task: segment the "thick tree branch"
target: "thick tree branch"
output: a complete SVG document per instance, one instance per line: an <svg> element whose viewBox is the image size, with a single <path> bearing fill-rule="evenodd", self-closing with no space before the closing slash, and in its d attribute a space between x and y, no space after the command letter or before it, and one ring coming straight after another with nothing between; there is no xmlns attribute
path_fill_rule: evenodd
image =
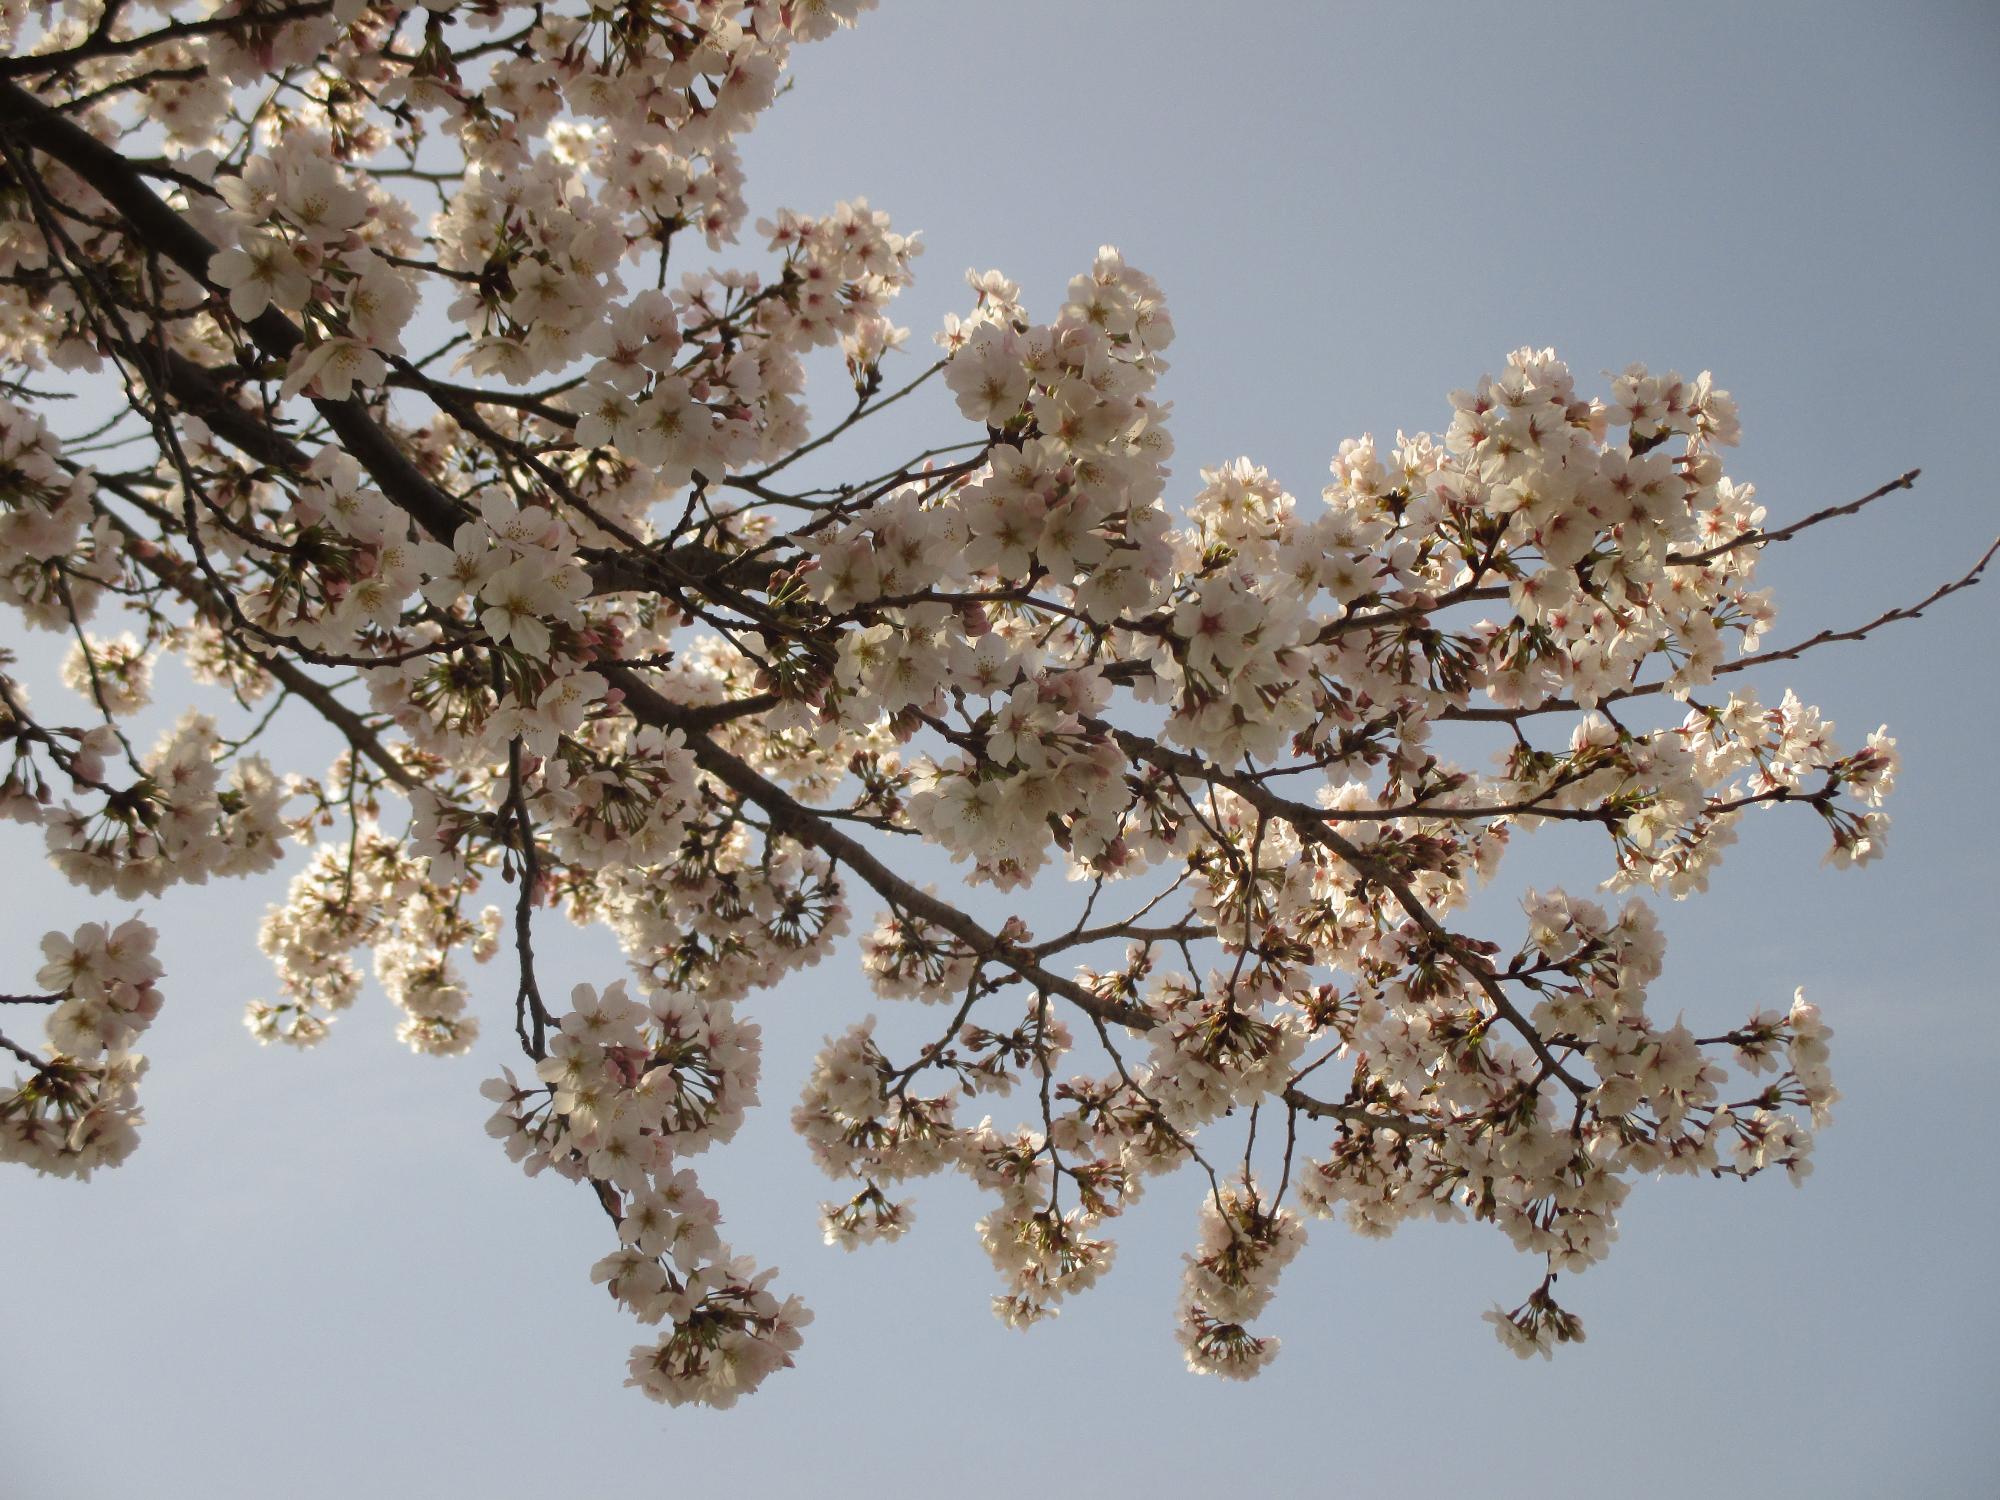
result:
<svg viewBox="0 0 2000 1500"><path fill-rule="evenodd" d="M325 14L333 8L333 0L309 0L302 4L277 10L246 10L196 21L173 21L153 31L126 38L109 38L108 25L120 7L116 3L106 6L104 19L82 44L49 52L21 54L10 58L0 58L0 80L62 72L81 62L142 51L176 41L232 32L272 29L287 23Z"/></svg>

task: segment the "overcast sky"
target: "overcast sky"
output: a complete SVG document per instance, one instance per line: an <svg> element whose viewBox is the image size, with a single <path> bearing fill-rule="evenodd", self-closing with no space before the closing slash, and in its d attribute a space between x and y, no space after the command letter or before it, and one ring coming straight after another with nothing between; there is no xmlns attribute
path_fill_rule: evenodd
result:
<svg viewBox="0 0 2000 1500"><path fill-rule="evenodd" d="M818 1310L798 1363L733 1412L667 1411L620 1387L634 1327L587 1279L608 1231L582 1193L521 1175L485 1136L477 1083L508 1059L504 1022L465 1060L412 1057L373 987L316 1054L258 1050L239 1022L245 1000L273 990L255 923L291 872L150 901L167 970L139 1153L86 1186L0 1173L0 1496L51 1500L654 1493L1026 1495L1071 1478L1100 1495L1478 1487L1482 1494L1990 1495L2000 1371L1991 1109L1995 1055L1995 589L1988 585L1884 635L1760 677L1768 702L1793 685L1855 745L1885 721L1906 755L1887 860L1857 873L1823 868L1820 825L1798 809L1749 818L1706 898L1663 910L1670 949L1654 1012L1728 1024L1805 986L1833 1026L1838 1108L1809 1183L1639 1182L1609 1262L1563 1284L1590 1337L1549 1364L1518 1364L1479 1316L1532 1288L1538 1272L1487 1226L1413 1227L1379 1243L1318 1223L1262 1325L1285 1341L1274 1368L1246 1387L1186 1375L1173 1336L1175 1290L1199 1202L1193 1181L1162 1182L1122 1225L1116 1272L1052 1323L1015 1334L992 1319L974 1194L950 1181L920 1187L911 1237L846 1256L819 1243L820 1180L784 1121L818 1041L876 1005L844 952L746 1007L766 1029L765 1110L703 1170L735 1243ZM1447 426L1447 398L1523 344L1554 345L1593 393L1629 360L1715 375L1740 400L1746 441L1729 462L1782 523L1921 465L1920 488L1769 559L1781 644L1906 603L1962 570L2000 527L1990 455L2000 318L2000 21L1991 5L1347 6L890 0L859 29L795 56L796 84L747 146L755 211L866 196L929 245L901 311L918 361L969 267L1003 269L1044 317L1103 242L1162 281L1174 313L1175 498L1193 493L1197 468L1247 453L1311 498L1341 437ZM1 847L0 976L31 975L40 933L112 913L46 873L35 840L14 829ZM1535 838L1486 908L1503 924L1520 885L1601 877L1594 844ZM544 987L618 977L611 943L544 919ZM1060 922L1074 888L1057 881L1022 907L1037 926ZM942 391L900 430L961 435ZM478 974L490 1016L512 995L504 960ZM45 655L29 661L37 702L62 701Z"/></svg>

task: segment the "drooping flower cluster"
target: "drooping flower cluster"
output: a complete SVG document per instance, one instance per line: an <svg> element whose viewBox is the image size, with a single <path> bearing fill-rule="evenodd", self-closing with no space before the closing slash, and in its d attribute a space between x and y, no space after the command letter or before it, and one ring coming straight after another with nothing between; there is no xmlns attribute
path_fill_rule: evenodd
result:
<svg viewBox="0 0 2000 1500"><path fill-rule="evenodd" d="M402 0L223 8L194 28L90 0L65 0L37 21L0 7L11 59L0 88L0 370L96 380L130 407L68 448L33 410L0 398L0 601L70 642L61 673L87 726L49 720L0 669L1 812L39 828L65 876L126 897L272 867L288 834L314 847L260 933L280 988L246 1015L258 1040L312 1045L360 993L364 947L414 1050L450 1055L509 1032L534 1066L486 1085L508 1154L586 1186L618 1231L593 1276L647 1328L630 1380L656 1399L725 1405L792 1360L807 1312L728 1246L689 1160L732 1136L757 1097L758 1029L736 1007L831 953L863 900L861 969L900 1016L834 1025L791 1118L817 1164L850 1185L819 1211L829 1244L895 1240L914 1222L900 1183L957 1170L991 1197L977 1231L999 1275L998 1315L1028 1325L1102 1278L1115 1256L1104 1227L1154 1179L1186 1166L1206 1187L1179 1323L1192 1369L1248 1376L1278 1348L1255 1322L1304 1238L1297 1207L1379 1236L1411 1217L1487 1220L1544 1265L1541 1284L1495 1328L1524 1355L1583 1336L1552 1286L1606 1255L1634 1179L1661 1171L1802 1176L1833 1101L1824 1024L1804 1000L1736 1023L1662 1024L1647 1008L1665 947L1643 893L1698 894L1752 808L1802 804L1827 823L1837 865L1879 855L1898 756L1885 730L1846 751L1816 708L1723 680L1794 653L1761 649L1775 613L1755 574L1765 548L1910 483L1778 529L1721 466L1738 414L1715 380L1629 367L1593 398L1550 350L1521 349L1441 411L1445 431L1343 441L1317 503L1242 457L1176 482L1162 381L1173 330L1160 286L1105 246L1044 321L1000 271L978 272L932 363L895 382L893 303L921 246L863 200L757 220L766 269L690 267L691 246L734 242L749 216L736 140L777 97L792 46L848 24L866 0L657 0L645 6L413 6ZM129 1150L137 1061L121 1049L154 1009L150 949L127 925L51 952L56 1054L0 1105L9 1155L80 1174ZM1518 942L1468 932L1467 899L1522 836L1568 822L1604 840L1614 911L1564 891L1529 892ZM942 441L827 485L797 477L861 422L931 380ZM548 907L617 936L633 976L548 1004L533 929ZM346 746L328 775L281 777L249 747L279 711L317 723ZM141 755L125 730L170 654L215 698ZM986 896L1023 889L1056 867L1072 881L1074 923L1043 935ZM808 357L838 347L854 404L818 425L804 401ZM485 995L464 968L506 947L512 994ZM969 1123L958 1104L985 1095L1017 1112ZM963 868L942 895L920 844ZM1447 759L1488 732L1484 770ZM511 911L471 904L497 874Z"/></svg>
<svg viewBox="0 0 2000 1500"><path fill-rule="evenodd" d="M70 612L86 617L95 605L104 583L118 576L118 546L113 528L97 519L91 503L96 484L90 472L64 462L62 446L38 415L0 396L0 601L21 612L27 624L44 629L67 628ZM0 308L12 300L0 294Z"/></svg>
<svg viewBox="0 0 2000 1500"><path fill-rule="evenodd" d="M589 1181L619 1226L620 1249L598 1262L592 1276L644 1325L667 1325L657 1342L634 1349L631 1382L661 1400L727 1406L777 1368L787 1367L809 1314L795 1298L780 1300L766 1289L772 1275L731 1254L716 1234L721 1212L678 1160L731 1137L757 1097L758 1030L734 1019L727 1003L658 992L646 1006L630 999L622 980L599 992L580 984L536 1068L539 1086L522 1087L509 1072L484 1087L500 1107L488 1127L531 1175L551 1167L564 1176Z"/></svg>
<svg viewBox="0 0 2000 1500"><path fill-rule="evenodd" d="M479 1033L478 1019L466 1012L470 994L450 955L463 946L482 962L496 951L500 912L489 906L476 920L466 918L461 905L476 883L461 879L441 882L403 843L357 823L349 840L319 845L306 869L293 880L287 902L265 913L259 943L276 968L282 999L250 1001L244 1021L259 1043L281 1042L302 1049L325 1039L332 1016L348 1008L359 994L363 976L350 954L361 947L372 949L376 978L405 1015L397 1036L416 1052L451 1056L468 1050Z"/></svg>
<svg viewBox="0 0 2000 1500"><path fill-rule="evenodd" d="M1263 1212L1254 1191L1246 1184L1243 1190L1230 1189L1202 1203L1199 1252L1187 1258L1181 1338L1191 1370L1246 1379L1268 1364L1277 1352L1277 1339L1250 1335L1244 1326L1266 1309L1280 1273L1304 1244L1303 1229L1296 1217L1285 1210Z"/></svg>
<svg viewBox="0 0 2000 1500"><path fill-rule="evenodd" d="M39 1173L88 1179L96 1168L119 1165L136 1147L143 1116L136 1094L147 1060L130 1046L158 1014L162 1002L156 983L164 971L154 956L157 932L135 917L112 927L88 922L68 937L52 931L41 941L46 962L34 977L47 995L6 998L16 1003L51 1005L45 1025L50 1051L45 1059L10 1043L8 1047L33 1069L0 1090L0 1160L23 1163Z"/></svg>

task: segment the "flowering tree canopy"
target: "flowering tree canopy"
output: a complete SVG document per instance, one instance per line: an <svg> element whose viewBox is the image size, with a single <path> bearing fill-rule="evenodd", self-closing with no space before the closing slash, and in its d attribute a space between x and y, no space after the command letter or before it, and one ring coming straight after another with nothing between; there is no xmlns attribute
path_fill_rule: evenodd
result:
<svg viewBox="0 0 2000 1500"><path fill-rule="evenodd" d="M910 1048L845 1015L803 1084L791 1119L840 1192L821 1212L830 1244L903 1234L910 1178L958 1170L984 1190L1000 1317L1030 1324L1107 1271L1109 1219L1175 1168L1199 1217L1178 1316L1192 1368L1243 1377L1276 1353L1262 1315L1313 1214L1382 1236L1410 1217L1489 1220L1540 1264L1525 1298L1488 1316L1522 1356L1583 1336L1555 1281L1604 1257L1635 1176L1804 1174L1833 1101L1825 1024L1801 995L1706 1036L1647 1013L1664 946L1645 893L1697 894L1751 808L1819 817L1839 865L1877 856L1898 759L1886 730L1855 742L1755 670L1905 619L1978 579L1992 553L1921 600L1775 648L1761 552L1912 485L1916 474L1780 525L1721 466L1738 414L1716 382L1632 366L1591 394L1550 351L1521 350L1442 407L1443 432L1341 442L1322 498L1302 504L1247 458L1177 481L1160 381L1173 330L1160 287L1108 247L1041 311L998 271L979 272L926 362L889 315L920 247L861 200L751 225L735 141L777 97L792 46L849 24L867 0L641 0L628 4L237 0L194 7L71 0L0 12L0 595L28 627L66 639L75 707L50 715L0 663L1 810L39 829L67 879L125 902L306 857L260 932L276 985L245 1017L259 1041L315 1046L361 989L363 948L418 1052L463 1053L484 1021L512 1031L523 1061L485 1086L509 1157L585 1185L609 1224L594 1276L645 1327L630 1379L654 1398L725 1405L788 1362L810 1314L728 1244L694 1165L759 1103L759 1030L738 1007L852 933L874 994L935 1009ZM45 962L0 1020L44 1009L47 1037L0 1036L21 1067L0 1090L0 1158L84 1178L137 1144L142 1032L162 1005L152 928L105 912L43 942ZM1465 910L1517 836L1554 820L1598 825L1606 895L1524 891L1521 918L1482 936ZM940 383L936 440L890 466L808 484L869 416ZM631 972L557 977L534 954L548 910L615 933ZM150 749L126 732L166 651L212 691ZM314 719L345 745L332 766L272 767L259 736L278 715ZM1040 878L1071 882L1073 922L1039 933L1005 903ZM804 403L808 356L837 347L852 385L818 422ZM912 881L902 849L921 843L961 864L969 900ZM56 431L53 385L112 393L108 418ZM467 962L510 971L476 998ZM747 239L741 265L701 262Z"/></svg>

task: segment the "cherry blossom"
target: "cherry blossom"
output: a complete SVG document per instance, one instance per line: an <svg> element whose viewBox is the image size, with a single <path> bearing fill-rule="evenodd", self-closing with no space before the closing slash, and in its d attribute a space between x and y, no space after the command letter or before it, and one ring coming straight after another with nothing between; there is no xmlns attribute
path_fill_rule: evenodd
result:
<svg viewBox="0 0 2000 1500"><path fill-rule="evenodd" d="M1411 1218L1490 1223L1535 1264L1526 1298L1488 1318L1524 1358L1584 1337L1553 1288L1611 1253L1626 1196L1652 1175L1805 1176L1836 1101L1827 1024L1805 997L1695 1022L1648 1004L1667 957L1653 903L1700 893L1731 845L1769 815L1818 817L1838 866L1882 856L1900 759L1886 725L1857 741L1769 674L1807 649L1874 635L1977 581L1992 554L1922 598L1781 646L1761 554L1910 488L1916 474L1781 525L1723 463L1742 426L1717 378L1631 364L1591 390L1548 348L1511 351L1408 431L1340 441L1316 498L1244 455L1176 466L1165 290L1107 245L1059 289L975 270L925 356L892 317L923 246L863 198L751 219L738 141L779 98L795 47L855 22L866 0L672 0L626 8L369 0L218 11L196 25L70 0L6 18L0 211L0 599L63 654L60 703L36 704L0 653L0 806L72 884L121 901L288 866L287 894L256 925L273 983L243 1014L259 1043L328 1046L373 977L415 1053L519 1052L483 1086L498 1147L525 1171L574 1182L606 1223L591 1277L639 1326L628 1382L658 1401L727 1406L794 1361L811 1314L755 1256L736 1253L702 1170L774 1091L833 1189L816 1222L843 1249L929 1232L919 1179L957 1172L978 1188L995 1315L1026 1327L1115 1272L1117 1219L1144 1191L1179 1192L1196 1223L1176 1319L1191 1370L1247 1378L1278 1356L1279 1280L1316 1216L1380 1237ZM123 915L49 936L24 1014L46 1007L44 1048L0 1036L24 1071L0 1090L0 1157L81 1178L135 1149L140 1036L161 1009L152 928ZM1559 822L1602 840L1601 890L1521 892L1518 915L1476 925L1470 899L1518 843ZM130 408L114 449L34 408L26 376L54 370ZM819 484L851 431L904 400L936 439ZM861 976L823 985L836 1018L803 1022L761 997L854 934ZM625 973L563 974L535 946L552 913L609 931ZM276 715L317 724L342 747L332 764L274 768L258 737ZM805 1079L764 1077L764 1025L829 1031ZM134 734L170 656L197 684L162 733ZM1068 926L1032 931L1011 896L1044 879L1070 896ZM952 861L943 889L909 875L919 845ZM839 390L806 378L824 349Z"/></svg>

